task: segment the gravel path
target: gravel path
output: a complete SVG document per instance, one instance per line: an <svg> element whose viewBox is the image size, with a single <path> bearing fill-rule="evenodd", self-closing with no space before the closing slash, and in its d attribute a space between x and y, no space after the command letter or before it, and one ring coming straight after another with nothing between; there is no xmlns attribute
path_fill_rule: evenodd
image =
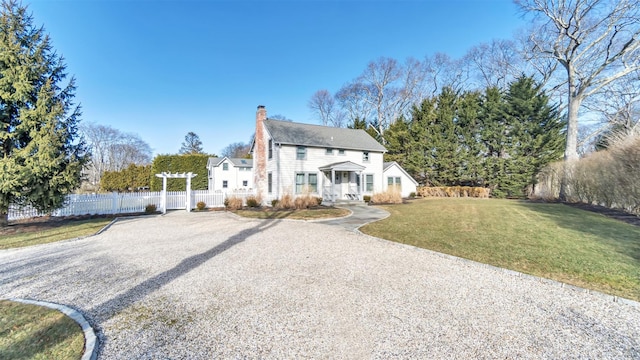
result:
<svg viewBox="0 0 640 360"><path fill-rule="evenodd" d="M451 260L428 251L369 237L328 224L238 219L224 213L173 213L163 216L121 220L103 234L86 239L0 252L0 297L30 298L67 305L81 311L96 329L100 342L100 359L321 358L370 359L403 358L522 358L640 358L640 307L627 304L490 269L475 263Z"/></svg>

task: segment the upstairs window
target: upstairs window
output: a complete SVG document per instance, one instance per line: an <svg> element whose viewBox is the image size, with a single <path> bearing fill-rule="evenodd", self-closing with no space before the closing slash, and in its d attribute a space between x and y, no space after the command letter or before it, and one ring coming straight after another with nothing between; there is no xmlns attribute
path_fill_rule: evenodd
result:
<svg viewBox="0 0 640 360"><path fill-rule="evenodd" d="M227 187L228 189L228 182L227 180L223 180L223 182L222 187L226 189Z"/></svg>
<svg viewBox="0 0 640 360"><path fill-rule="evenodd" d="M327 148L326 151L326 155L333 155L333 149L331 148Z"/></svg>
<svg viewBox="0 0 640 360"><path fill-rule="evenodd" d="M229 167L229 164L225 162L224 164L223 162L223 171L228 171Z"/></svg>
<svg viewBox="0 0 640 360"><path fill-rule="evenodd" d="M273 155L273 143L271 139L269 139L268 144L268 159L272 159Z"/></svg>
<svg viewBox="0 0 640 360"><path fill-rule="evenodd" d="M369 162L369 152L363 152L363 162Z"/></svg>
<svg viewBox="0 0 640 360"><path fill-rule="evenodd" d="M305 160L306 158L306 147L300 146L298 146L296 150L296 159L299 160Z"/></svg>
<svg viewBox="0 0 640 360"><path fill-rule="evenodd" d="M343 149L339 149L338 152L339 155L345 155L345 150Z"/></svg>

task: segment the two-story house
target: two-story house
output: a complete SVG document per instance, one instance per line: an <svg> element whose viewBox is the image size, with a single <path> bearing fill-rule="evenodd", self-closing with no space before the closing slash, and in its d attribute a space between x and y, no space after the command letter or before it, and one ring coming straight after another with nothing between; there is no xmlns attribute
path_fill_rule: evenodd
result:
<svg viewBox="0 0 640 360"><path fill-rule="evenodd" d="M256 115L256 132L252 148L254 171L254 183L257 194L264 200L277 199L288 193L294 196L306 194L322 197L324 201L335 203L344 200L362 200L363 195L369 195L386 190L389 185L394 186L407 196L411 191L415 191L417 183L396 163L384 164L382 156L387 150L363 130L331 127L268 119L265 106L259 106ZM387 169L393 173L385 180L385 164ZM404 178L402 182L400 172Z"/></svg>
<svg viewBox="0 0 640 360"><path fill-rule="evenodd" d="M208 171L208 189L211 191L233 192L240 191L247 191L253 189L253 173L252 169L253 159L221 157L212 157L208 159L207 167Z"/></svg>

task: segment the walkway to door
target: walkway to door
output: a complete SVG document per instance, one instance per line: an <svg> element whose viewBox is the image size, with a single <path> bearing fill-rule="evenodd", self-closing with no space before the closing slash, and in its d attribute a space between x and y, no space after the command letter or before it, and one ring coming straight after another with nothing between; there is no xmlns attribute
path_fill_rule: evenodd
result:
<svg viewBox="0 0 640 360"><path fill-rule="evenodd" d="M357 205L340 205L340 207L346 208L352 211L352 215L347 217L322 221L316 221L325 224L341 226L349 230L358 232L358 228L369 223L386 218L390 215L388 212L382 209L372 206L356 204Z"/></svg>

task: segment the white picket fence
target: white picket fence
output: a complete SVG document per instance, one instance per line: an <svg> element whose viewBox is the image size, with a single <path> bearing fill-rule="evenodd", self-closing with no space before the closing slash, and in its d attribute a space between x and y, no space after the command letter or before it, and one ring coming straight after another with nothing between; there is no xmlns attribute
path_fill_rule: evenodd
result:
<svg viewBox="0 0 640 360"><path fill-rule="evenodd" d="M140 192L138 193L117 193L95 194L73 194L67 196L66 205L62 208L52 212L52 216L96 215L115 214L122 214L144 212L147 205L151 204L156 205L159 211L161 206L162 192ZM235 193L211 192L205 190L192 191L191 202L191 210L198 202L203 201L208 208L217 208L224 207L225 198L232 195L244 198L253 194L253 192L245 192ZM187 195L186 191L171 192L167 191L167 210L186 209L186 201ZM9 221L35 217L45 215L30 207L20 208L13 206L9 208Z"/></svg>

